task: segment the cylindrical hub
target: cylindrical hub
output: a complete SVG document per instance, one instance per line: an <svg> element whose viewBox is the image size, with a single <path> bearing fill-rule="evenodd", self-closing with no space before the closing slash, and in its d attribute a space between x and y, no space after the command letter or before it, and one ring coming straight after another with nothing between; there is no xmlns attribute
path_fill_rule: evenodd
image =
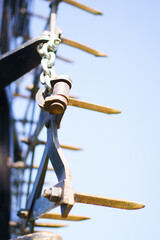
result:
<svg viewBox="0 0 160 240"><path fill-rule="evenodd" d="M61 76L57 76L54 80L51 81L52 88L53 86L53 91L51 95L45 98L45 109L51 114L59 114L63 113L66 109L68 103L69 93L71 86L72 82L70 78L68 76L60 75Z"/></svg>

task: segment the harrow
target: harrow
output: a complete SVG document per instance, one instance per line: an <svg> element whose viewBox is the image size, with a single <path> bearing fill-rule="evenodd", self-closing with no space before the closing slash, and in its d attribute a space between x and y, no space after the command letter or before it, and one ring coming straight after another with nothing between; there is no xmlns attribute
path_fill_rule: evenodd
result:
<svg viewBox="0 0 160 240"><path fill-rule="evenodd" d="M73 187L70 167L63 153L63 149L67 149L80 152L81 148L59 143L58 132L64 115L68 105L106 114L119 114L121 111L111 108L87 102L80 100L69 94L72 87L72 81L68 75L64 75L63 69L61 75L56 75L55 62L57 57L63 61L71 62L72 61L58 55L58 48L63 44L79 49L87 53L100 57L106 57L107 55L90 47L64 37L61 30L56 25L56 17L59 6L59 4L66 3L95 15L103 15L100 11L94 9L72 0L54 0L50 2L50 15L47 19L39 15L35 15L29 11L30 0L28 2L22 1L22 6L19 4L16 17L20 23L15 26L14 33L15 37L23 36L24 42L13 50L5 52L0 59L1 78L0 85L1 89L6 87L32 70L33 74L33 84L25 86L29 94L28 96L19 91L19 79L16 85L13 95L14 98L20 98L28 101L28 106L25 113L24 119L13 119L13 127L18 122L24 125L29 124L28 136L22 137L20 141L24 144L23 152L21 148L15 127L13 132L15 144L14 147L17 150L13 160L9 158L7 164L11 171L12 200L11 203L17 206L15 212L11 213L12 217L9 223L11 233L10 237L16 239L23 239L27 240L34 239L62 239L59 235L53 233L43 232L36 232L35 228L41 228L45 227L50 228L64 227L64 224L57 224L45 222L37 222L37 218L76 221L88 220L89 217L70 215L70 211L74 207L75 203L81 203L122 209L133 210L144 208L144 204L135 202L85 193L80 193L74 190ZM47 20L45 31L38 38L30 39L28 31L26 27L28 16L34 16ZM35 164L35 153L37 146L45 146L39 166ZM44 128L47 130L47 140L42 140L38 137ZM38 119L35 120L35 107L36 103L39 107L40 112ZM27 117L31 103L33 104L32 113L32 117L29 121ZM48 212L56 208L60 208L61 212L60 214ZM46 182L45 178L48 172L50 172L49 182ZM58 182L52 182L52 176L57 176ZM27 191L23 188L27 184ZM35 176L34 182L33 175Z"/></svg>

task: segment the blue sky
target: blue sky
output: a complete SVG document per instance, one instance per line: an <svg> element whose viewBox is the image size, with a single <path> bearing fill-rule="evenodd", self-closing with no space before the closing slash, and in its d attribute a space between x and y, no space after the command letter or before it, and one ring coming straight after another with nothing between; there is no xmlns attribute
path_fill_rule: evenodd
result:
<svg viewBox="0 0 160 240"><path fill-rule="evenodd" d="M69 64L56 60L56 74L66 74L70 76L73 82L71 94L79 97L79 99L118 109L123 112L118 115L110 115L69 107L64 115L59 132L59 138L61 143L82 147L84 151L74 152L64 151L70 165L73 179L73 186L76 191L141 202L147 206L142 210L130 211L101 207L77 204L73 207L71 214L91 216L91 220L77 223L70 222L67 228L54 230L66 240L96 239L122 240L132 240L151 239L158 240L160 236L159 218L160 210L160 190L159 186L160 180L160 120L159 93L160 85L159 81L160 71L159 65L160 43L160 17L159 13L160 1L156 0L136 0L108 1L80 0L85 4L103 11L104 16L95 16L63 3L59 6L57 24L62 30L63 36L90 46L107 54L109 58L97 58L67 46L59 45L58 54L74 60L74 64ZM36 0L32 11L47 16L48 12L48 2ZM31 27L32 38L38 35L43 31L44 21L33 19Z"/></svg>

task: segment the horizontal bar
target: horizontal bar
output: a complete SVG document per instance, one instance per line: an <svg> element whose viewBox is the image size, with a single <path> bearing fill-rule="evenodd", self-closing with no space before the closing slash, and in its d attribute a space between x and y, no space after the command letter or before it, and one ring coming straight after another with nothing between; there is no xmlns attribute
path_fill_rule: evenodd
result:
<svg viewBox="0 0 160 240"><path fill-rule="evenodd" d="M95 15L102 15L103 13L98 10L92 8L78 2L71 0L64 0L62 1L76 7L86 11Z"/></svg>
<svg viewBox="0 0 160 240"><path fill-rule="evenodd" d="M103 106L99 105L86 102L75 99L69 98L69 100L68 105L77 107L86 109L95 111L104 113L109 114L114 114L121 113L121 111L111 108L110 108Z"/></svg>
<svg viewBox="0 0 160 240"><path fill-rule="evenodd" d="M106 57L108 56L104 53L91 48L75 41L68 39L67 39L63 37L61 37L61 43L68 45L72 47L74 47L81 50L96 56L101 57Z"/></svg>
<svg viewBox="0 0 160 240"><path fill-rule="evenodd" d="M51 213L47 213L41 216L40 217L40 218L51 219L62 220L75 221L79 221L91 219L89 217L81 216L73 215L69 215L65 218L62 217L61 214Z"/></svg>
<svg viewBox="0 0 160 240"><path fill-rule="evenodd" d="M131 210L141 209L141 208L145 207L145 205L140 203L134 202L118 199L110 198L101 196L85 194L83 193L75 193L75 202L83 203L87 204L91 204L96 205L109 207L116 208Z"/></svg>
<svg viewBox="0 0 160 240"><path fill-rule="evenodd" d="M56 228L65 227L68 226L63 224L49 223L39 223L35 222L34 227L41 227L52 228Z"/></svg>

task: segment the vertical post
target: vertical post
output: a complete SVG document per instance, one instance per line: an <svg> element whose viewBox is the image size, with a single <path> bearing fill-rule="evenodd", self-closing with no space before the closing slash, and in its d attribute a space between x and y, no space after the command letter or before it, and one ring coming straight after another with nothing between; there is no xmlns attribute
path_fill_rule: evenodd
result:
<svg viewBox="0 0 160 240"><path fill-rule="evenodd" d="M7 167L7 162L10 155L10 151L11 145L13 142L13 138L11 143L10 139L11 141L11 136L10 125L11 127L10 120L10 114L9 107L6 95L6 93L3 89L3 91L0 91L0 227L0 238L4 240L8 240L10 237L9 230L10 210L10 170L8 166Z"/></svg>

